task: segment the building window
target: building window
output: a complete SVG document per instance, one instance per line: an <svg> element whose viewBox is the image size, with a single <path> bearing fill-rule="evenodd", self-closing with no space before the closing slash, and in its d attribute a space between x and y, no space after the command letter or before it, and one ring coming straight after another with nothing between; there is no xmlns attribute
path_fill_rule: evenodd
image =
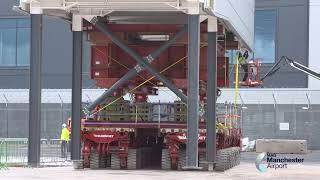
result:
<svg viewBox="0 0 320 180"><path fill-rule="evenodd" d="M30 18L21 18L19 19L0 19L0 66L10 67L19 66L29 66L30 58Z"/></svg>
<svg viewBox="0 0 320 180"><path fill-rule="evenodd" d="M277 15L277 11L275 10L257 10L255 13L255 27L254 52L254 56L250 53L249 59L253 59L253 56L256 60L257 58L262 60L262 63L273 63L275 62L276 54L276 47L275 43L276 39L276 33ZM230 50L228 51L229 63L232 64L236 64L236 54L237 50Z"/></svg>
<svg viewBox="0 0 320 180"><path fill-rule="evenodd" d="M273 10L257 10L255 13L255 35L254 48L255 58L259 58L261 59L263 63L273 63L275 62L276 54L276 47L275 43L276 39L276 29L277 15L277 11Z"/></svg>

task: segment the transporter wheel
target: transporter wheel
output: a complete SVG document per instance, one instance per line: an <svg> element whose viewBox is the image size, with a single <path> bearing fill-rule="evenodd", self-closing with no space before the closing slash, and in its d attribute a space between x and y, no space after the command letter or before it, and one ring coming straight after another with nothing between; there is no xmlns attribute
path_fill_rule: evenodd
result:
<svg viewBox="0 0 320 180"><path fill-rule="evenodd" d="M206 153L202 153L200 154L199 155L199 167L200 167L204 168L201 170L207 171L208 169L208 164L204 162L207 161L206 157Z"/></svg>
<svg viewBox="0 0 320 180"><path fill-rule="evenodd" d="M241 161L241 149L239 147L238 154L237 165L240 165Z"/></svg>
<svg viewBox="0 0 320 180"><path fill-rule="evenodd" d="M106 168L111 168L111 156L112 155L108 154L106 156Z"/></svg>
<svg viewBox="0 0 320 180"><path fill-rule="evenodd" d="M107 160L107 156L105 154L101 154L103 155L100 155L99 168L106 168L107 166L106 167L107 163L106 165Z"/></svg>
<svg viewBox="0 0 320 180"><path fill-rule="evenodd" d="M227 154L228 161L227 165L227 169L229 169L233 167L234 163L234 153L233 148L229 148L225 149L225 150Z"/></svg>
<svg viewBox="0 0 320 180"><path fill-rule="evenodd" d="M128 150L127 165L127 169L131 170L136 169L137 169L137 150L135 149L130 149Z"/></svg>
<svg viewBox="0 0 320 180"><path fill-rule="evenodd" d="M236 166L240 164L241 156L241 152L239 147L234 147L230 148L231 150L231 156L230 154L231 158L230 158L231 160L231 168Z"/></svg>
<svg viewBox="0 0 320 180"><path fill-rule="evenodd" d="M161 169L164 170L171 170L171 163L170 154L168 149L162 149L162 154L161 165Z"/></svg>
<svg viewBox="0 0 320 180"><path fill-rule="evenodd" d="M78 167L76 168L80 169L84 169L84 158L82 154L81 154L80 158L80 162L78 163Z"/></svg>
<svg viewBox="0 0 320 180"><path fill-rule="evenodd" d="M235 155L236 156L235 159L235 166L239 165L241 160L241 152L240 147L234 147Z"/></svg>
<svg viewBox="0 0 320 180"><path fill-rule="evenodd" d="M186 150L182 149L180 149L178 153L178 164L177 168L178 170L182 170L182 168L186 166Z"/></svg>
<svg viewBox="0 0 320 180"><path fill-rule="evenodd" d="M240 164L241 156L241 154L240 147L230 147L232 148L223 149L218 151L217 154L217 160L215 170L218 171L224 171L232 168Z"/></svg>
<svg viewBox="0 0 320 180"><path fill-rule="evenodd" d="M235 152L233 148L229 148L225 150L227 150L228 162L227 170L228 169L230 169L235 166Z"/></svg>
<svg viewBox="0 0 320 180"><path fill-rule="evenodd" d="M98 152L96 150L92 150L91 154L90 155L90 169L99 169L99 158L100 160Z"/></svg>
<svg viewBox="0 0 320 180"><path fill-rule="evenodd" d="M236 166L237 156L236 149L234 148L232 148L231 155L231 168L235 166Z"/></svg>
<svg viewBox="0 0 320 180"><path fill-rule="evenodd" d="M216 163L215 170L218 171L224 171L228 169L229 169L230 164L229 157L230 155L228 150L227 149L217 150Z"/></svg>
<svg viewBox="0 0 320 180"><path fill-rule="evenodd" d="M115 155L116 154L111 154L111 164L110 162L111 169L120 169L120 160L119 156Z"/></svg>
<svg viewBox="0 0 320 180"><path fill-rule="evenodd" d="M76 169L77 170L84 169L84 160L83 162L84 159L82 154L81 153L80 160L79 162L74 162L73 166L75 170Z"/></svg>

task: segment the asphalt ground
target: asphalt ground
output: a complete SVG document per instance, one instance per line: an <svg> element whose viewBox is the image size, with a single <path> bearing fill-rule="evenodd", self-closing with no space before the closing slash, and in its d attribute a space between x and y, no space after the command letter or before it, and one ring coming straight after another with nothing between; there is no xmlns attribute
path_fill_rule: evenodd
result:
<svg viewBox="0 0 320 180"><path fill-rule="evenodd" d="M71 166L63 167L37 168L34 169L30 168L9 168L9 170L0 170L0 180L79 180L98 180L102 179L115 180L176 180L184 179L189 180L218 180L222 179L243 180L247 180L274 179L279 180L283 179L302 180L320 180L320 152L313 152L299 157L304 158L304 163L300 164L289 164L287 168L274 170L275 169L269 169L265 172L260 172L256 169L255 160L258 153L242 153L242 160L240 165L224 172L210 172L188 171L172 171L150 170L105 170L92 170L88 169L82 170L73 170Z"/></svg>

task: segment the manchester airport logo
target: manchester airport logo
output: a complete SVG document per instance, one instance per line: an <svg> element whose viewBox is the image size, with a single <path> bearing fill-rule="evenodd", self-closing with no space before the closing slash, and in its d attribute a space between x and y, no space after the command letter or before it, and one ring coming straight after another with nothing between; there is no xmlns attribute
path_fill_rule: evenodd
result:
<svg viewBox="0 0 320 180"><path fill-rule="evenodd" d="M280 169L286 169L290 166L294 164L301 164L304 162L304 158L297 156L299 155L289 154L283 154L269 153L263 152L258 155L255 162L255 165L258 171L262 172L266 172L269 169L277 170Z"/></svg>
<svg viewBox="0 0 320 180"><path fill-rule="evenodd" d="M260 153L257 157L255 163L257 170L261 172L266 172L267 170L267 166L264 162L265 159L267 155L267 153L263 152L264 153Z"/></svg>

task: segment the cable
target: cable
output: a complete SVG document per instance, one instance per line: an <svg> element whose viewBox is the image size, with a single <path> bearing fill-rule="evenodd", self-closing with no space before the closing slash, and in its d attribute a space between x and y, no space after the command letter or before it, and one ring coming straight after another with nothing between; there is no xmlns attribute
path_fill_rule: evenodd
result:
<svg viewBox="0 0 320 180"><path fill-rule="evenodd" d="M121 99L124 96L121 96L117 98L116 99L105 106L96 111L91 114L92 115L98 114L97 113L111 105ZM182 58L172 64L161 71L160 70L160 74L166 71L172 67L179 63L187 58L187 56L186 56ZM149 78L142 83L137 86L129 91L129 93L133 92L134 91L142 86L148 82L155 78L155 76L153 76ZM200 47L201 48L204 46Z"/></svg>
<svg viewBox="0 0 320 180"><path fill-rule="evenodd" d="M111 56L107 56L107 58L109 58L113 61L117 63L121 66L127 69L128 70L130 70L130 68L123 64L119 61L114 58L110 55ZM105 55L103 51L95 47L93 48L102 54ZM145 78L139 74L136 75L145 80L147 79ZM158 86L154 84L155 83L149 82L151 84L155 86Z"/></svg>
<svg viewBox="0 0 320 180"><path fill-rule="evenodd" d="M237 97L238 99L237 95L238 97L239 85L239 55L237 55L236 60L236 73L235 88L235 102L234 102L236 106L237 102Z"/></svg>
<svg viewBox="0 0 320 180"><path fill-rule="evenodd" d="M266 74L265 76L260 79L262 81L266 78L272 75L280 69L282 67L278 67L278 65L283 61L281 60L285 59L285 56L282 56L278 62L272 67L271 68Z"/></svg>
<svg viewBox="0 0 320 180"><path fill-rule="evenodd" d="M107 58L109 58L113 61L117 63L121 66L125 68L130 71L131 69L127 66L123 64L122 63L111 56L107 56ZM104 52L99 49L95 47L94 46L95 50L96 50L102 54L103 55L105 55ZM138 73L137 76L138 76L144 80L148 80L147 79ZM157 85L150 81L149 82L149 83L156 87L157 87ZM165 92L167 95L171 96L169 93Z"/></svg>

